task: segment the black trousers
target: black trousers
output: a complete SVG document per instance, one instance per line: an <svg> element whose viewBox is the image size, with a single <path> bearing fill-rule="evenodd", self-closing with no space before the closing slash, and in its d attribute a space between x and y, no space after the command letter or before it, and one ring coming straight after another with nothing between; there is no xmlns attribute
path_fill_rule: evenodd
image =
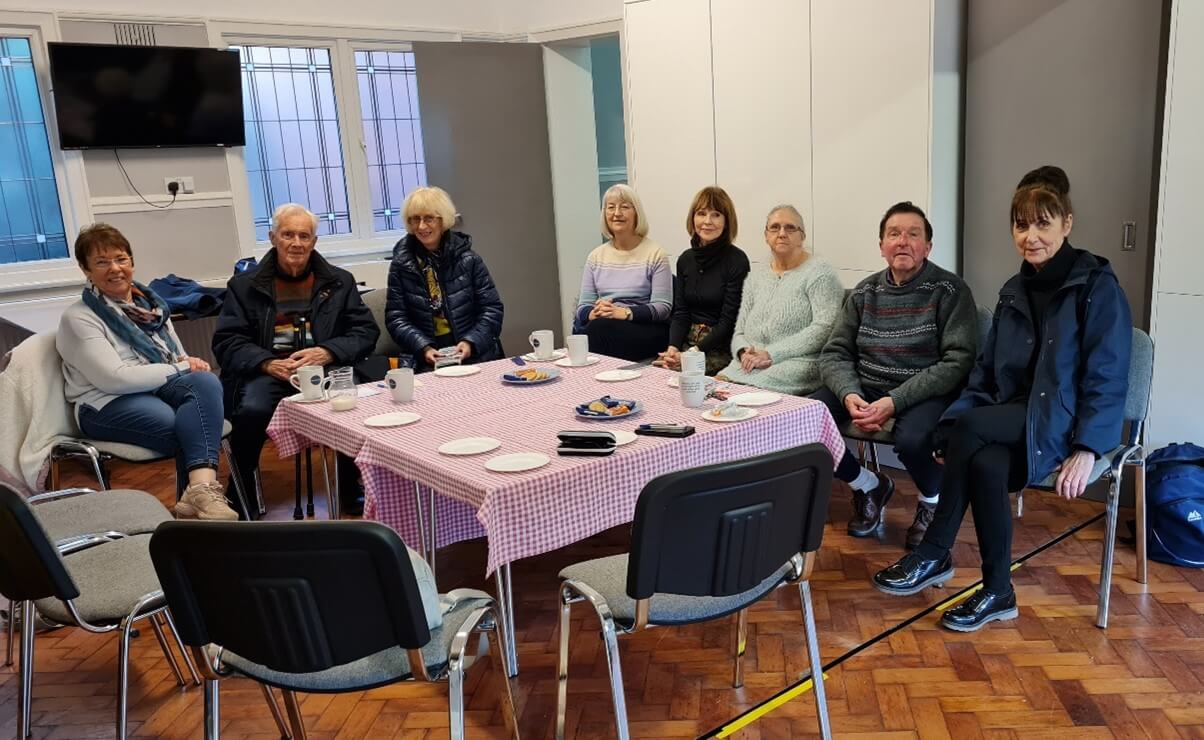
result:
<svg viewBox="0 0 1204 740"><path fill-rule="evenodd" d="M985 587L998 594L1011 591L1010 569L1012 534L1012 514L1009 493L1024 486L1027 477L1026 426L1026 408L1024 404L1013 403L973 409L962 416L951 431L946 457L942 494L932 522L916 552L924 558L937 559L951 551L967 507L972 507Z"/></svg>
<svg viewBox="0 0 1204 740"><path fill-rule="evenodd" d="M953 395L931 398L914 405L895 417L894 435L895 441L894 450L923 495L930 498L941 495L942 469L932 458L932 435L941 416L957 396ZM843 423L850 418L845 405L825 386L809 396L826 404L837 423ZM860 472L860 464L848 447L838 464L835 474L838 479L847 482L853 481ZM863 398L871 403L883 397L885 393L866 388Z"/></svg>
<svg viewBox="0 0 1204 740"><path fill-rule="evenodd" d="M668 346L668 322L642 323L616 319L597 318L587 324L583 333L588 335L590 352L609 356L636 362L655 358L659 352L663 352Z"/></svg>
<svg viewBox="0 0 1204 740"><path fill-rule="evenodd" d="M260 375L248 380L227 385L225 403L232 430L229 439L235 461L241 476L241 482L250 506L254 499L254 483L253 472L257 469L262 448L267 439L266 430L279 403L285 398L298 392L290 384L267 375ZM358 470L353 460L341 455L338 466L340 492L343 504L349 504L358 494L357 476ZM245 517L246 512L239 512Z"/></svg>

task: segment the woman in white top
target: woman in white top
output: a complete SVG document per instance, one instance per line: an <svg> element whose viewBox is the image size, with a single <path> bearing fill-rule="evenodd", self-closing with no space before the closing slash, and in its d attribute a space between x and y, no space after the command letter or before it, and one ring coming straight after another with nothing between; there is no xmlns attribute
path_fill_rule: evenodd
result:
<svg viewBox="0 0 1204 740"><path fill-rule="evenodd" d="M803 220L797 209L790 205L780 205L772 209L767 217L765 236L771 257L769 264L755 265L746 279L739 313L732 341L732 362L718 374L718 378L784 393L806 395L821 386L818 358L843 302L844 292L832 267L807 252Z"/></svg>
<svg viewBox="0 0 1204 740"><path fill-rule="evenodd" d="M179 474L186 475L188 484L174 511L179 518L238 519L238 515L228 506L222 485L217 481L218 459L223 423L222 385L204 360L186 355L170 321L168 307L160 297L133 279L134 261L130 244L117 228L99 223L83 228L74 243L75 256L87 279L81 300L67 308L61 319L55 343L62 358L67 400L74 405L79 429L89 438L132 444L176 457Z"/></svg>

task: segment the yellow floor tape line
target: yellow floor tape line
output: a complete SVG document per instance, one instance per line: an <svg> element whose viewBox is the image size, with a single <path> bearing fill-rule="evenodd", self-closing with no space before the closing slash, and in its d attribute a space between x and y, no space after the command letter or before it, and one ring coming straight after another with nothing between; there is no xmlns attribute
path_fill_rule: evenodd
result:
<svg viewBox="0 0 1204 740"><path fill-rule="evenodd" d="M814 681L810 678L758 707L750 713L742 716L734 722L723 727L715 737L723 738L737 732L753 722L791 700L811 690ZM824 674L824 680L828 678L828 674Z"/></svg>
<svg viewBox="0 0 1204 740"><path fill-rule="evenodd" d="M938 612L942 612L966 599L983 588L981 583L972 589L964 593L958 595L942 603L934 609ZM1023 564L1018 562L1011 565L1010 570L1013 572L1019 569Z"/></svg>

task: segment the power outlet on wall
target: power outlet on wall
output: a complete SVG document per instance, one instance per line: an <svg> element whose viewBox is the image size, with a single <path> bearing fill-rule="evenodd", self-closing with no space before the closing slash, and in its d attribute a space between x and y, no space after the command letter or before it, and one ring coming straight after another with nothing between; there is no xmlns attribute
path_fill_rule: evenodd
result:
<svg viewBox="0 0 1204 740"><path fill-rule="evenodd" d="M190 176L178 176L174 177L164 177L164 188L166 193L171 194L171 187L172 183L177 183L178 187L177 194L190 194L195 192L194 179Z"/></svg>

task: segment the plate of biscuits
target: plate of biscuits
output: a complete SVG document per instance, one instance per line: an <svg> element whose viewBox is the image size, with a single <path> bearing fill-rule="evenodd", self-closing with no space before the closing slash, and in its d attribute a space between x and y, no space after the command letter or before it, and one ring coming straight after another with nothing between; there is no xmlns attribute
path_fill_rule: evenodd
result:
<svg viewBox="0 0 1204 740"><path fill-rule="evenodd" d="M549 382L562 376L557 368L546 367L521 367L507 372L501 376L502 382L517 385L528 385Z"/></svg>
<svg viewBox="0 0 1204 740"><path fill-rule="evenodd" d="M640 412L642 408L637 401L614 398L608 395L596 400L576 406L574 411L578 417L589 419L604 420L609 420L629 417Z"/></svg>

